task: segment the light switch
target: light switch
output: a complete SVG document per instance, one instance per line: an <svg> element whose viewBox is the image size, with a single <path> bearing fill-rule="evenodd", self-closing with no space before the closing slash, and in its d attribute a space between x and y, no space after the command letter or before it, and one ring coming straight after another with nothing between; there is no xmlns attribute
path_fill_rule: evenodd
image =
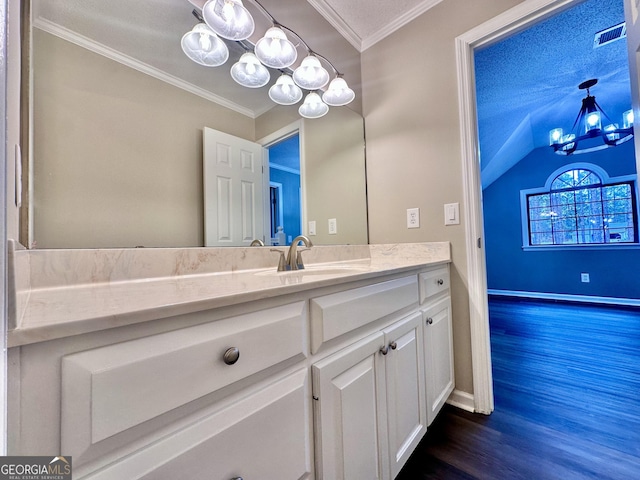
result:
<svg viewBox="0 0 640 480"><path fill-rule="evenodd" d="M449 204L445 204L444 209L445 225L455 225L460 224L459 213L459 203L453 203Z"/></svg>

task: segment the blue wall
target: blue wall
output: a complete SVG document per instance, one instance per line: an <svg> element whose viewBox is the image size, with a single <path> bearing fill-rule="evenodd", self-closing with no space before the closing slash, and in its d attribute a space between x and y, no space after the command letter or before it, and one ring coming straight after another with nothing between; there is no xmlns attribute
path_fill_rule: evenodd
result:
<svg viewBox="0 0 640 480"><path fill-rule="evenodd" d="M579 162L591 163L600 166L612 177L636 173L633 140L617 147L594 153L565 157L554 154L550 148L537 148L483 191L483 198L488 281L488 289L582 295L639 299L640 295L640 249L524 251L521 224L520 190L543 187L548 177L561 166ZM579 275L584 272L590 274L590 283L582 283Z"/></svg>

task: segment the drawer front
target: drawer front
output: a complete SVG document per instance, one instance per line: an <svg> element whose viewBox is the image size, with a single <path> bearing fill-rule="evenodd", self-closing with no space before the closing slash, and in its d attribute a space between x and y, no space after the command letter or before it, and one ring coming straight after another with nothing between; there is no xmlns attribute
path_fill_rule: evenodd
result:
<svg viewBox="0 0 640 480"><path fill-rule="evenodd" d="M450 286L450 278L449 267L445 266L437 269L419 274L420 292L420 302L421 304L430 298L442 292L449 290Z"/></svg>
<svg viewBox="0 0 640 480"><path fill-rule="evenodd" d="M66 356L62 361L62 450L82 460L82 453L101 441L269 367L297 356L302 359L306 352L306 310L305 301L292 304L100 348ZM235 364L226 364L224 358L225 352L234 347L240 354Z"/></svg>
<svg viewBox="0 0 640 480"><path fill-rule="evenodd" d="M316 353L323 343L338 337L383 317L417 304L418 300L418 287L417 276L413 276L393 280L312 299L310 303L311 325L311 338L312 352Z"/></svg>
<svg viewBox="0 0 640 480"><path fill-rule="evenodd" d="M307 425L309 408L308 379L306 368L238 401L234 404L127 457L114 465L88 476L93 480L129 479L138 478L148 480L195 479L228 480L234 478L271 480L296 480L309 477L311 473L311 439Z"/></svg>

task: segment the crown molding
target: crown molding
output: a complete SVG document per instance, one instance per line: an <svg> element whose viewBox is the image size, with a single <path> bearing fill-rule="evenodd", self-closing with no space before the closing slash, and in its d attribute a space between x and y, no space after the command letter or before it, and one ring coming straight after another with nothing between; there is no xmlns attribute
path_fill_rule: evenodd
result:
<svg viewBox="0 0 640 480"><path fill-rule="evenodd" d="M414 7L392 21L373 35L363 38L358 35L325 0L307 0L339 33L361 53L408 23L415 18L433 7L443 0L424 0Z"/></svg>
<svg viewBox="0 0 640 480"><path fill-rule="evenodd" d="M239 105L198 86L192 84L129 56L60 25L38 16L33 22L34 27L121 64L205 99L253 119L257 118L261 113Z"/></svg>

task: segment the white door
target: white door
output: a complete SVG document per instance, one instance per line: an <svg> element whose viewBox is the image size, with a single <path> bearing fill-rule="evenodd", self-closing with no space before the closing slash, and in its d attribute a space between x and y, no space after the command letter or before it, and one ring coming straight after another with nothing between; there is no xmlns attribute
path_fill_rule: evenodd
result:
<svg viewBox="0 0 640 480"><path fill-rule="evenodd" d="M388 451L386 427L386 417L384 357L379 351L384 344L383 332L378 332L344 349L312 366L315 415L316 461L316 479L344 480L363 479L369 480L389 479Z"/></svg>
<svg viewBox="0 0 640 480"><path fill-rule="evenodd" d="M418 312L384 330L385 338L388 349L385 368L386 374L388 417L389 445L391 457L391 478L395 478L427 430L427 418L425 378L423 368L424 363L422 331L422 314Z"/></svg>
<svg viewBox="0 0 640 480"><path fill-rule="evenodd" d="M425 367L427 383L427 390L428 424L430 425L442 407L454 388L454 374L452 328L450 297L446 297L424 310L423 314L425 321L425 345L424 349L425 357Z"/></svg>
<svg viewBox="0 0 640 480"><path fill-rule="evenodd" d="M247 246L255 239L264 239L263 180L263 167L266 150L259 144L205 127L203 133L204 216L205 246Z"/></svg>

